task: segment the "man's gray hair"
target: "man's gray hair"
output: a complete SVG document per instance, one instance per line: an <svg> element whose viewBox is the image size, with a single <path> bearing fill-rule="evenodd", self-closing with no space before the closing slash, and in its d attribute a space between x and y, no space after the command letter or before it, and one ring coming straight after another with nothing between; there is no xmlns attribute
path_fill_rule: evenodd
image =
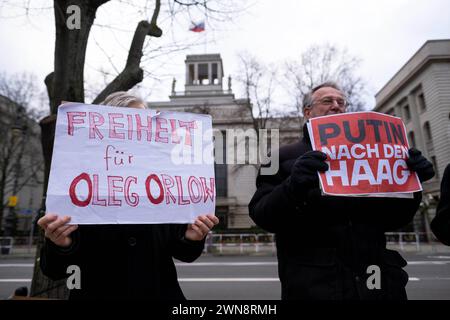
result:
<svg viewBox="0 0 450 320"><path fill-rule="evenodd" d="M332 81L327 81L315 87L303 97L302 106L302 112L306 109L311 108L313 103L314 102L312 97L315 92L320 89L326 87L330 87L335 89L339 91L345 96L345 92L342 89L336 82Z"/></svg>
<svg viewBox="0 0 450 320"><path fill-rule="evenodd" d="M104 105L105 105L121 107L127 107L132 103L134 102L141 103L146 107L146 103L140 98L130 94L124 91L118 91L109 95L105 98L106 99L99 104Z"/></svg>

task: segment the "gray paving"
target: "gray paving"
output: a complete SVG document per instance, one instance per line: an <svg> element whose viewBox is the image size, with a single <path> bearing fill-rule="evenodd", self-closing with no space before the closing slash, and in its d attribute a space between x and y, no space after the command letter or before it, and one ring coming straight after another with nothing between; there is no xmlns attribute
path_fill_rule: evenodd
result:
<svg viewBox="0 0 450 320"><path fill-rule="evenodd" d="M230 299L241 300L253 299L258 300L278 300L280 296L280 286L277 275L277 267L276 258L272 256L216 256L206 255L199 258L194 264L177 263L177 268L180 284L185 294L188 299L213 299L226 300ZM410 280L407 286L408 295L410 299L421 299L450 300L450 253L426 252L418 253L410 252L402 254L409 263L406 269L410 276ZM33 261L30 257L29 258L15 259L0 260L0 299L5 299L12 293L15 288L22 286L29 286L33 270Z"/></svg>

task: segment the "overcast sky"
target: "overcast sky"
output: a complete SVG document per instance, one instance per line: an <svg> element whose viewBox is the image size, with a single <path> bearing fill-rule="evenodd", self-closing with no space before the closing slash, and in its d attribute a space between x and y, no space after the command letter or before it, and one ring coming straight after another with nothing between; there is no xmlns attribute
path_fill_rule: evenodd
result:
<svg viewBox="0 0 450 320"><path fill-rule="evenodd" d="M207 21L205 33L188 32L189 18L173 20L164 19L160 22L165 32L162 39L154 39L148 45L148 50L165 43L169 43L173 40L199 44L179 52L161 56L152 56L144 61L145 68L162 81L156 82L149 77L139 89L144 94L151 93L147 100L167 100L171 90L171 78L177 77L177 92L184 89L184 60L186 54L199 53L218 53L222 55L226 77L235 75L238 71L237 54L241 51L249 51L266 63L278 63L287 58L294 58L311 45L330 43L346 49L352 54L362 59L361 74L368 84L372 98L368 102L370 108L374 105L374 95L407 61L428 39L450 39L450 0L329 0L315 1L293 0L254 0L245 2L248 6L245 12L235 16L234 21L220 24ZM33 12L29 18L12 18L18 12L4 7L0 12L0 71L15 72L29 71L35 73L41 81L53 69L54 29L53 13L51 8ZM145 14L133 12L113 0L99 9L96 22L102 25L113 25L114 29L98 27L93 27L87 53L86 79L94 91L102 88L103 78L99 76L98 69L114 71L110 59L119 71L123 68L127 52L137 20L145 18ZM202 14L197 14L193 19L203 19ZM233 87L238 97L240 91ZM52 2L47 1L46 6L50 7Z"/></svg>

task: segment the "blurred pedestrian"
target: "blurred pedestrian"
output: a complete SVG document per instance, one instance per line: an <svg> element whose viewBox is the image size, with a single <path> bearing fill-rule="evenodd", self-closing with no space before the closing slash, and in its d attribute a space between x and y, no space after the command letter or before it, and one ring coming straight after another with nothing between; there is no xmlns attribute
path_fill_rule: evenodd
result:
<svg viewBox="0 0 450 320"><path fill-rule="evenodd" d="M440 193L440 199L437 207L436 214L431 223L431 228L435 236L443 243L450 246L450 164L448 164L444 172L443 178L441 184Z"/></svg>

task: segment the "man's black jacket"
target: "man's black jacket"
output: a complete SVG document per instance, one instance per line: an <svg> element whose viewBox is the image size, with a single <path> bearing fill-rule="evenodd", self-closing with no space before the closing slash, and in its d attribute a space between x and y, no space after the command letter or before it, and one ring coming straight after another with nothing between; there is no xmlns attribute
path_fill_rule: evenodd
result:
<svg viewBox="0 0 450 320"><path fill-rule="evenodd" d="M407 262L395 251L386 249L385 232L395 230L406 225L413 219L421 200L421 193L414 193L414 199L322 196L318 187L310 189L303 203L289 192L288 183L292 167L296 159L306 152L312 150L305 124L303 139L296 143L285 146L279 150L279 169L276 175L258 175L256 183L257 189L249 205L250 216L257 225L270 232L276 233L279 277L282 285L282 299L406 299L405 287L409 277L402 268ZM371 275L376 274L371 270L367 272L369 266L378 266L381 271L381 289L369 289L366 282ZM369 282L376 283L370 277Z"/></svg>
<svg viewBox="0 0 450 320"><path fill-rule="evenodd" d="M67 249L61 249L47 239L41 251L40 265L43 273L54 280L68 277L67 267L71 265L78 265L81 271L81 290L75 289L70 291L69 299L136 299L183 300L184 296L178 283L173 257L184 262L192 262L201 255L204 245L204 241L191 241L183 239L187 225L177 224L162 224L158 225L81 225L73 234L73 242L71 247Z"/></svg>

